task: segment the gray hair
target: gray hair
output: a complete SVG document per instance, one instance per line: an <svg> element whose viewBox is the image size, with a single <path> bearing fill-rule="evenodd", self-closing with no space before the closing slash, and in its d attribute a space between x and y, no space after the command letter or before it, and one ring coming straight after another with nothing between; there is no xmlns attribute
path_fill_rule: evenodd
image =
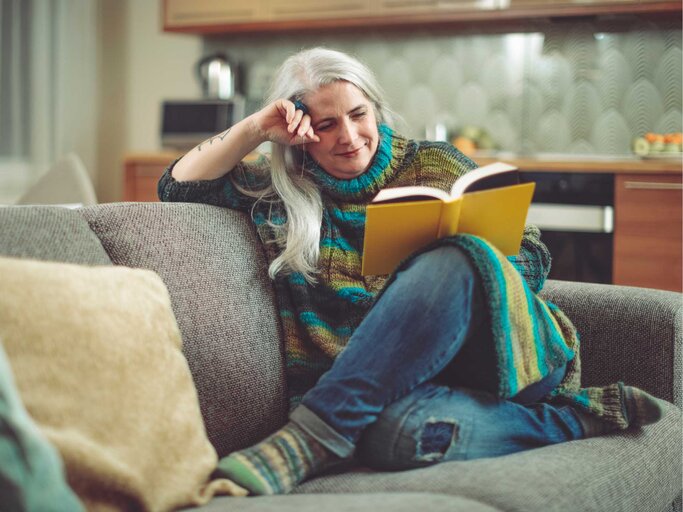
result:
<svg viewBox="0 0 683 512"><path fill-rule="evenodd" d="M319 247L323 205L319 189L303 169L303 151L298 147L272 143L271 158L271 186L257 195L262 198L269 193L276 194L286 210L287 223L280 225L269 221L269 225L276 231L276 242L282 251L269 267L269 276L273 278L280 273L300 272L308 282L314 283L320 251ZM266 105L279 99L300 100L307 94L325 85L341 80L350 82L361 90L372 104L378 123L392 123L393 116L383 99L383 93L372 72L359 61L344 53L324 48L314 48L299 52L285 60L275 75Z"/></svg>

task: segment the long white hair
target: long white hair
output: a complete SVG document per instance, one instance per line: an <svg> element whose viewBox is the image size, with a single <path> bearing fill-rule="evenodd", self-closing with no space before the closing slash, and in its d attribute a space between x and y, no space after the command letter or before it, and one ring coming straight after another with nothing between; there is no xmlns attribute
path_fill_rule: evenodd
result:
<svg viewBox="0 0 683 512"><path fill-rule="evenodd" d="M286 222L282 224L268 219L269 225L275 230L276 238L273 242L283 249L269 267L269 275L273 280L278 273L300 272L309 283L314 283L320 251L319 247L323 205L319 189L308 174L302 171L304 163L304 152L298 147L272 143L271 158L271 185L266 189L256 192L239 189L263 201L281 201L286 211ZM284 97L292 101L301 100L307 93L315 91L325 85L342 80L352 83L362 91L373 106L378 123L391 123L392 116L383 99L383 94L372 72L357 60L341 52L323 48L314 48L299 52L285 60L275 75L266 105Z"/></svg>

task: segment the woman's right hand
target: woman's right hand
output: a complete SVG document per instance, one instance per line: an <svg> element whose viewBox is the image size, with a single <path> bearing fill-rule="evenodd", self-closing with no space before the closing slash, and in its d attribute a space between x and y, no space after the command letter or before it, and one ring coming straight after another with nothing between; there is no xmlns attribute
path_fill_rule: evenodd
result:
<svg viewBox="0 0 683 512"><path fill-rule="evenodd" d="M286 99L278 99L254 114L253 119L255 129L263 140L285 145L295 145L312 142L320 142L319 137L315 134L311 124L311 117L295 107L294 103Z"/></svg>
<svg viewBox="0 0 683 512"><path fill-rule="evenodd" d="M173 169L172 174L176 181L209 180L221 177L231 170L248 154L253 151L262 143L268 141L286 145L294 145L321 141L311 126L311 117L295 107L294 103L285 99L279 99L239 122L225 131L210 138L198 145L179 160Z"/></svg>

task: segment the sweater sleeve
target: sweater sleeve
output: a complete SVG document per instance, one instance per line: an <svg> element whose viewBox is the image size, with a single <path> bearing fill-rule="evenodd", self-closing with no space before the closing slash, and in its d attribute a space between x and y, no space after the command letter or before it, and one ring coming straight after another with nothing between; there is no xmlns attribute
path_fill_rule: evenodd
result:
<svg viewBox="0 0 683 512"><path fill-rule="evenodd" d="M541 232L536 226L528 225L525 229L519 254L515 256L508 257L508 259L525 280L534 293L538 293L542 289L551 267L551 255L544 243L540 240Z"/></svg>
<svg viewBox="0 0 683 512"><path fill-rule="evenodd" d="M270 186L270 170L268 160L262 155L254 162L241 162L232 170L219 178L210 180L178 181L172 176L172 171L179 159L175 160L165 171L159 180L157 189L159 198L162 202L187 202L202 203L225 207L246 212L250 211L257 198L243 193L244 189L256 192Z"/></svg>

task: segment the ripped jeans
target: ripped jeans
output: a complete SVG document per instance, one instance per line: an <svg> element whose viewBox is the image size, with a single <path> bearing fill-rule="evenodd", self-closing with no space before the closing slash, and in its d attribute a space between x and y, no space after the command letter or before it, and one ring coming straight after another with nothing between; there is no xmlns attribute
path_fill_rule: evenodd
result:
<svg viewBox="0 0 683 512"><path fill-rule="evenodd" d="M419 255L399 273L361 323L331 368L305 396L290 418L335 454L344 458L354 455L370 467L385 469L401 469L423 466L446 460L463 460L502 455L584 437L576 412L569 406L556 407L540 400L562 380L565 368L558 369L541 381L525 389L512 400L501 400L495 396L496 377L495 354L486 326L487 316L478 275L465 255L458 248L447 246Z"/></svg>

